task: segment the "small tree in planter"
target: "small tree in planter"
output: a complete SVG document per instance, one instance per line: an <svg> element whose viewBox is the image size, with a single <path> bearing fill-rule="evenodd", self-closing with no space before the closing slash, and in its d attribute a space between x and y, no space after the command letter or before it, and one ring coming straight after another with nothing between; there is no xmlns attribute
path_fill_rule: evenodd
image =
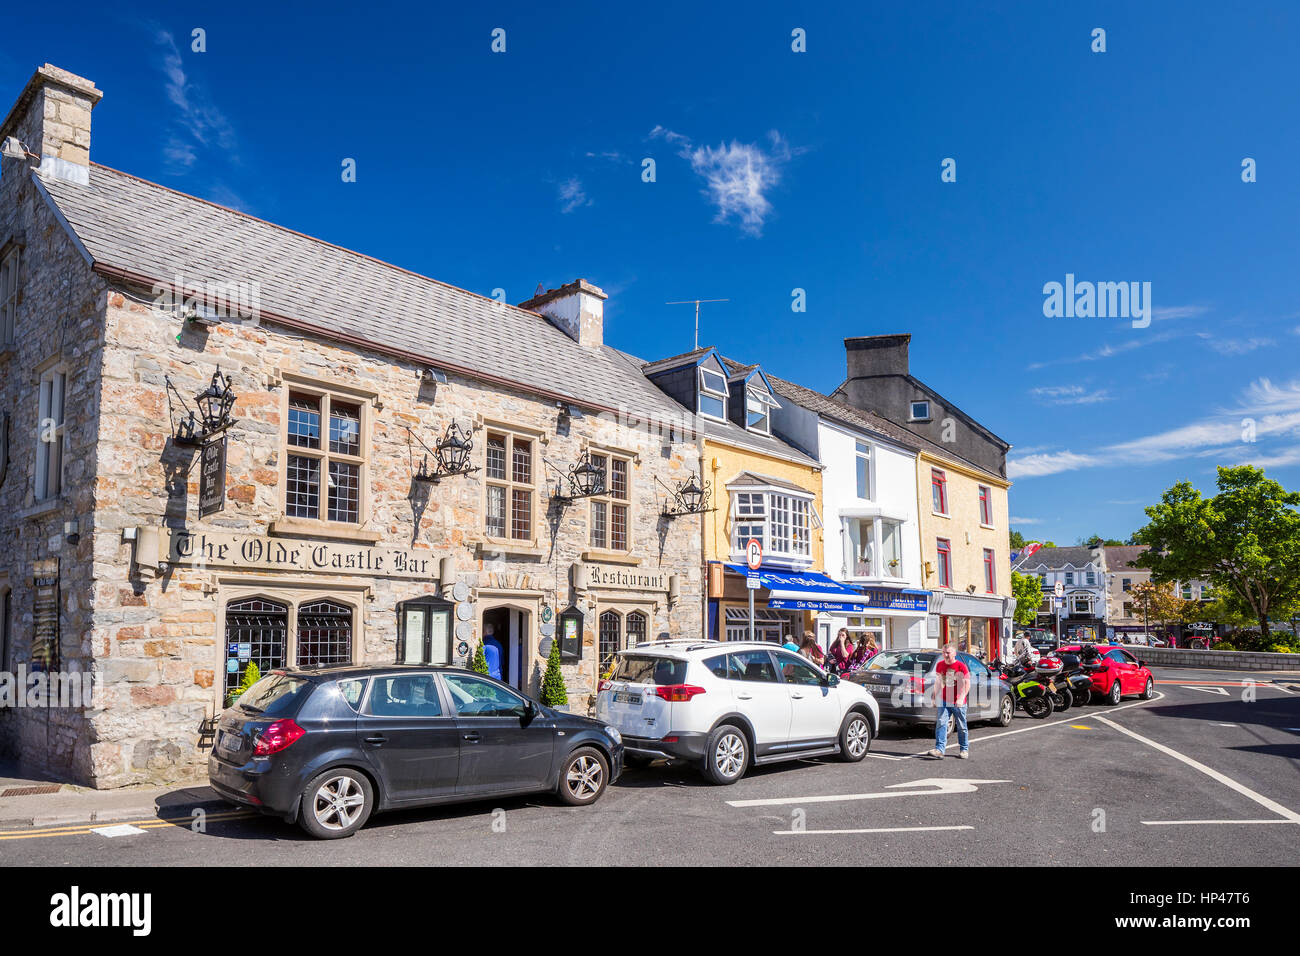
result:
<svg viewBox="0 0 1300 956"><path fill-rule="evenodd" d="M470 665L470 670L476 673L485 675L489 675L489 668L486 659L483 642L480 641Z"/></svg>
<svg viewBox="0 0 1300 956"><path fill-rule="evenodd" d="M569 701L560 668L560 643L558 639L553 639L545 673L543 679L540 698L542 703L551 707L566 707Z"/></svg>

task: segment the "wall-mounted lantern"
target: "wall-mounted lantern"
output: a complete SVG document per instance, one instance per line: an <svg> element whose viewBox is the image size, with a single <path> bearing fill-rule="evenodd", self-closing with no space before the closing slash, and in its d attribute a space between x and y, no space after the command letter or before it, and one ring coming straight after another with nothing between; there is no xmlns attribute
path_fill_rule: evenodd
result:
<svg viewBox="0 0 1300 956"><path fill-rule="evenodd" d="M446 477L470 474L480 469L469 465L473 444L470 433L461 428L458 422L453 421L448 427L442 439L437 442L434 449L430 450L418 437L411 433L426 451L433 454L435 461L435 468L433 472L428 471L428 455L425 456L413 477L416 481L436 484Z"/></svg>
<svg viewBox="0 0 1300 956"><path fill-rule="evenodd" d="M671 499L666 502L661 512L662 517L670 519L685 515L697 515L717 510L710 507L711 489L708 482L702 481L696 474L692 473L674 488L663 485L670 493Z"/></svg>
<svg viewBox="0 0 1300 956"><path fill-rule="evenodd" d="M582 455L577 463L569 466L568 473L557 480L555 492L552 496L554 500L567 503L575 500L605 493L605 468L594 463L588 451Z"/></svg>
<svg viewBox="0 0 1300 956"><path fill-rule="evenodd" d="M176 396L187 416L175 423L174 440L177 445L200 446L229 429L236 421L229 415L237 398L232 390L232 380L230 376L223 376L219 368L214 372L209 386L195 396L197 412L189 407L171 382L169 377L165 377L166 387Z"/></svg>

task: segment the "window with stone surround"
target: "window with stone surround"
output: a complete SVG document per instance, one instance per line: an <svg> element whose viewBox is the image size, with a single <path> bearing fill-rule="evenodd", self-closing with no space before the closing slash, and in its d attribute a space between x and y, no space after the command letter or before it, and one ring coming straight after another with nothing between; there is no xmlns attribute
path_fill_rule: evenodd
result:
<svg viewBox="0 0 1300 956"><path fill-rule="evenodd" d="M15 246L7 250L0 259L0 350L14 345L16 340L16 316L19 287L19 248Z"/></svg>
<svg viewBox="0 0 1300 956"><path fill-rule="evenodd" d="M62 489L62 472L65 439L64 406L66 383L66 371L63 366L57 366L44 372L40 378L35 485L35 496L37 501L44 501L60 496Z"/></svg>
<svg viewBox="0 0 1300 956"><path fill-rule="evenodd" d="M228 601L225 605L225 637L223 662L236 661L234 671L226 662L225 690L227 694L239 686L249 662L256 663L262 676L277 668L352 664L354 650L355 608L344 600L295 594L280 601L258 595Z"/></svg>
<svg viewBox="0 0 1300 956"><path fill-rule="evenodd" d="M357 524L361 522L362 485L366 460L362 439L362 404L354 398L327 392L295 389L290 391L286 427L286 445L285 515L291 518Z"/></svg>
<svg viewBox="0 0 1300 956"><path fill-rule="evenodd" d="M631 462L629 458L612 454L591 454L592 464L605 471L604 494L591 497L589 544L594 549L625 552L629 550L629 478L631 470Z"/></svg>
<svg viewBox="0 0 1300 956"><path fill-rule="evenodd" d="M488 537L524 542L531 541L533 537L536 470L534 463L536 439L502 430L488 430L485 446L485 479L486 487L485 532Z"/></svg>

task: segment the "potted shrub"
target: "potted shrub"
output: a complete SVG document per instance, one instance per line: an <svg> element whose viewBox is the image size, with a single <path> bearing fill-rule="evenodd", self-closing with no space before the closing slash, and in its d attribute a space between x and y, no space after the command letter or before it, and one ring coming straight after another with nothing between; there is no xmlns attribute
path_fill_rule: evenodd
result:
<svg viewBox="0 0 1300 956"><path fill-rule="evenodd" d="M553 639L542 684L540 699L544 705L558 709L567 710L568 698L560 667L560 643L558 639Z"/></svg>

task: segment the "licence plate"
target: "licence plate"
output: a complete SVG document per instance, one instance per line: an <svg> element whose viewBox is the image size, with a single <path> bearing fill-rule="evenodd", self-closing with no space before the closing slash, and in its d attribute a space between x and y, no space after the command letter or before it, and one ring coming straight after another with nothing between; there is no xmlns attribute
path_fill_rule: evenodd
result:
<svg viewBox="0 0 1300 956"><path fill-rule="evenodd" d="M642 695L626 692L614 692L613 699L615 703L642 704Z"/></svg>
<svg viewBox="0 0 1300 956"><path fill-rule="evenodd" d="M867 689L872 693L877 695L886 696L891 693L891 687L887 685L869 685Z"/></svg>
<svg viewBox="0 0 1300 956"><path fill-rule="evenodd" d="M220 746L227 751L236 751L240 749L241 744L241 740L240 736L223 730L221 734Z"/></svg>

